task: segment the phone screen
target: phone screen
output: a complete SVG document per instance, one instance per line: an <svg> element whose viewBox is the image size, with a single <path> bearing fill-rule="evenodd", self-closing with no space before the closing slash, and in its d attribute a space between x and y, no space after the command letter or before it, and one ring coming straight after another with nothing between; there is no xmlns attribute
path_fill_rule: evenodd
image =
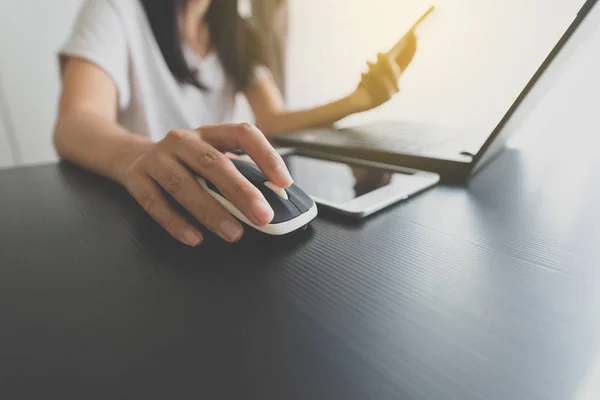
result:
<svg viewBox="0 0 600 400"><path fill-rule="evenodd" d="M337 203L342 203L364 195L387 185L396 183L411 174L386 171L382 169L327 160L294 154L282 156L296 185L300 187L310 196Z"/></svg>

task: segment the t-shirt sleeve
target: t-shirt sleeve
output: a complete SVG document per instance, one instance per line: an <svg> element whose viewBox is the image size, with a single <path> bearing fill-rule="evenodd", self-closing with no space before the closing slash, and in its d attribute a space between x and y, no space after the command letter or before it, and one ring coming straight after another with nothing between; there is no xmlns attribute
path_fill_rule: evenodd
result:
<svg viewBox="0 0 600 400"><path fill-rule="evenodd" d="M61 74L65 62L68 57L75 57L83 59L100 67L111 77L117 87L119 100L119 106L122 110L129 104L130 98L128 49L124 27L120 16L112 3L107 0L86 0L80 10L70 35L58 52Z"/></svg>

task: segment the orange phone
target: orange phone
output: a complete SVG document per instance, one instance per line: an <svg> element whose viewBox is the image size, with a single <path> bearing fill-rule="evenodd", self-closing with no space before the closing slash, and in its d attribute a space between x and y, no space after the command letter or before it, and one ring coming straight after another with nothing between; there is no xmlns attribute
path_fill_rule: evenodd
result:
<svg viewBox="0 0 600 400"><path fill-rule="evenodd" d="M413 25L406 33L394 46L387 54L393 57L403 69L405 67L409 64L416 49L416 44L412 43L414 48L412 54L405 54L404 51L407 45L411 45L409 39L414 38L413 34L415 29L436 9L432 4L428 9Z"/></svg>

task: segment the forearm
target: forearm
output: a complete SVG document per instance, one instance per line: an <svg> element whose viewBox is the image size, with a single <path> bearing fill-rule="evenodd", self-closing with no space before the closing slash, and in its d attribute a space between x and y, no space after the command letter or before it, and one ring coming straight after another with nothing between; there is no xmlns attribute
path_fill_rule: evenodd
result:
<svg viewBox="0 0 600 400"><path fill-rule="evenodd" d="M294 111L290 111L284 110L270 113L257 120L257 124L266 136L273 136L301 130L330 125L360 110L354 102L352 96L347 96L339 100L316 108Z"/></svg>
<svg viewBox="0 0 600 400"><path fill-rule="evenodd" d="M119 126L92 112L82 111L76 111L60 117L55 128L54 139L55 149L60 157L115 181L121 182L123 173L126 167L150 147L153 143L148 138L132 134Z"/></svg>

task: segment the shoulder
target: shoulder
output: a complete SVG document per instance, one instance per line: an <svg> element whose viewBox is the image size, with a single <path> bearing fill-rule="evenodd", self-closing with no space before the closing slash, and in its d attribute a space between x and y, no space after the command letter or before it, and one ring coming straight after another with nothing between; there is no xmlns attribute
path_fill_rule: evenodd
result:
<svg viewBox="0 0 600 400"><path fill-rule="evenodd" d="M74 29L84 29L91 26L96 26L107 32L112 29L119 27L123 28L129 25L136 25L144 18L145 14L139 0L84 0L80 7Z"/></svg>
<svg viewBox="0 0 600 400"><path fill-rule="evenodd" d="M146 15L140 0L84 0L80 7L73 25L61 51L71 50L84 51L90 51L95 50L122 56L129 51L133 41L148 34Z"/></svg>
<svg viewBox="0 0 600 400"><path fill-rule="evenodd" d="M119 91L121 106L125 106L129 99L128 79L131 44L132 36L139 32L143 22L144 13L139 0L84 0L80 7L70 33L58 52L60 70L63 71L67 58L79 58L91 63L104 70L113 80Z"/></svg>

